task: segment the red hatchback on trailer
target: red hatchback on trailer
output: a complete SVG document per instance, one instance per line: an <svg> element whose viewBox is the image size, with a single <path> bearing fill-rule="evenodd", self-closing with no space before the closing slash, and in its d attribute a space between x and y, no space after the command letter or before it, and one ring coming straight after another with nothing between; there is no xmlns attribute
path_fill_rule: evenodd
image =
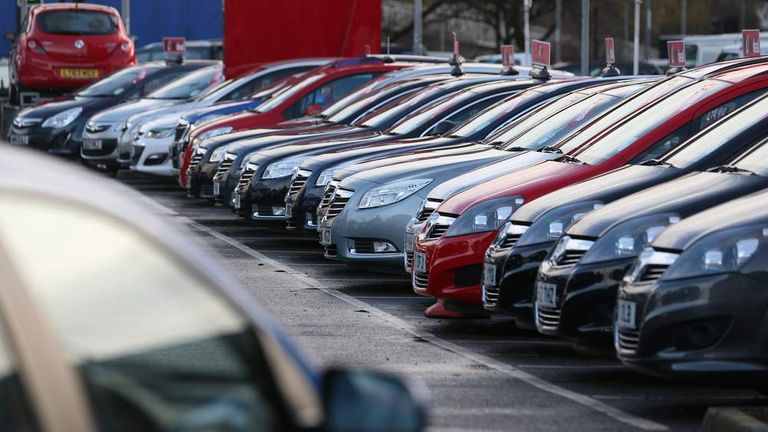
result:
<svg viewBox="0 0 768 432"><path fill-rule="evenodd" d="M119 13L112 7L78 3L63 3L33 6L22 24L20 34L9 39L15 39L10 58L11 101L18 101L19 93L25 90L69 90L78 88L105 76L115 70L135 63L134 45L126 32Z"/></svg>
<svg viewBox="0 0 768 432"><path fill-rule="evenodd" d="M564 154L562 158L503 176L455 195L442 203L429 219L416 244L412 278L414 292L443 300L427 314L433 316L451 316L451 312L480 312L482 263L485 252L497 234L496 230L521 205L560 188L597 176L624 165L642 163L668 151L708 125L768 90L768 64L763 63L724 70L702 76L699 69L671 77L637 95L635 99L642 98L644 93L658 95L655 101L628 117L617 116L615 125L589 140L580 142L577 135L561 147ZM605 116L610 119L612 113L621 111L621 105ZM624 105L633 103L631 98Z"/></svg>

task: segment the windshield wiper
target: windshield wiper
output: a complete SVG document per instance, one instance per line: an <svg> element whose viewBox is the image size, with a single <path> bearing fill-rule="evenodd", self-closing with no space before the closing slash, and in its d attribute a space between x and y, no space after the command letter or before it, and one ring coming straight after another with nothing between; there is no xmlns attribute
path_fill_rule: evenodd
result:
<svg viewBox="0 0 768 432"><path fill-rule="evenodd" d="M641 165L650 166L664 166L673 168L677 168L674 165L668 162L660 160L661 159L651 159L642 163Z"/></svg>
<svg viewBox="0 0 768 432"><path fill-rule="evenodd" d="M759 175L751 170L744 169L733 165L721 165L710 170L710 171L724 173L733 173L751 175Z"/></svg>
<svg viewBox="0 0 768 432"><path fill-rule="evenodd" d="M558 159L564 162L570 163L574 163L584 165L588 165L588 164L572 156L567 155L563 155Z"/></svg>
<svg viewBox="0 0 768 432"><path fill-rule="evenodd" d="M508 147L502 147L500 148L506 151L512 152L529 151L530 149L525 147L519 146L512 146Z"/></svg>
<svg viewBox="0 0 768 432"><path fill-rule="evenodd" d="M562 154L562 150L556 147L552 146L545 146L538 150L539 152L548 153L558 153Z"/></svg>

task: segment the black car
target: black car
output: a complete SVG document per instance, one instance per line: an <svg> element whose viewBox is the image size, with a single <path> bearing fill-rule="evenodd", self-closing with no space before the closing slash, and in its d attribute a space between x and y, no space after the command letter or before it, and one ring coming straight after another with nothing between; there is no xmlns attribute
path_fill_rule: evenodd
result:
<svg viewBox="0 0 768 432"><path fill-rule="evenodd" d="M768 343L766 337L768 266L768 192L762 191L740 199L733 200L693 216L667 229L652 242L635 263L619 288L615 326L615 345L619 359L629 367L666 378L715 381L725 384L756 385L764 388L768 369ZM768 177L768 142L744 158L735 162L734 167Z"/></svg>
<svg viewBox="0 0 768 432"><path fill-rule="evenodd" d="M766 122L761 113L768 112L768 97L761 97L716 125L712 123L737 108L738 102L703 113L694 126L698 130L712 126L687 142L659 158L637 165L631 165L548 194L522 207L515 212L486 253L483 286L483 306L487 311L507 313L522 321L532 322L534 285L539 266L557 241L570 226L589 212L622 197L682 176L691 172L704 170L723 163L743 151L763 136ZM680 138L673 134L659 141L662 147ZM621 280L620 276L598 279L602 283L609 280Z"/></svg>
<svg viewBox="0 0 768 432"><path fill-rule="evenodd" d="M604 350L610 346L614 310L618 286L631 265L640 254L666 227L694 214L727 201L768 187L766 172L753 167L768 167L763 141L724 164L704 172L693 173L625 197L592 212L569 228L541 265L537 276L534 300L536 325L540 332L564 336L579 346ZM685 148L664 161L673 164L683 164L687 153L694 153ZM759 122L763 130L757 134L765 135L765 122ZM755 114L763 119L766 114Z"/></svg>
<svg viewBox="0 0 768 432"><path fill-rule="evenodd" d="M459 142L457 138L434 139L466 121L488 107L503 99L542 82L531 80L522 80L479 84L454 93L425 106L421 109L406 117L385 132L370 139L357 139L288 146L255 152L247 156L247 165L240 177L235 178L237 188L234 193L234 201L240 215L258 220L263 210L272 209L268 216L275 216L275 209L285 220L285 198L291 184L293 175L304 161L316 155L349 150L356 153L363 152L372 158L384 158L413 151L450 146ZM278 174L274 168L282 165L286 167Z"/></svg>
<svg viewBox="0 0 768 432"><path fill-rule="evenodd" d="M509 77L482 75L467 75L424 87L415 92L409 92L393 100L350 124L340 123L330 123L326 128L305 130L295 133L272 134L259 138L237 142L208 152L190 172L191 183L190 194L194 196L196 184L203 188L199 195L205 198L220 196L226 203L230 200L232 191L239 180L243 156L254 151L292 144L344 139L366 139L377 140L389 138L381 133L404 117L428 103L473 85L502 80L514 80L514 77ZM226 159L225 154L237 154L237 158ZM228 180L214 182L215 177ZM197 151L207 147L204 142ZM230 170L234 163L235 170ZM213 194L207 195L209 189Z"/></svg>
<svg viewBox="0 0 768 432"><path fill-rule="evenodd" d="M192 61L181 64L153 62L125 68L83 88L72 95L56 101L21 111L14 120L9 133L9 140L12 144L27 146L70 158L79 158L82 141L82 134L87 121L93 114L132 99L137 99L176 79L189 72L212 64L211 62Z"/></svg>

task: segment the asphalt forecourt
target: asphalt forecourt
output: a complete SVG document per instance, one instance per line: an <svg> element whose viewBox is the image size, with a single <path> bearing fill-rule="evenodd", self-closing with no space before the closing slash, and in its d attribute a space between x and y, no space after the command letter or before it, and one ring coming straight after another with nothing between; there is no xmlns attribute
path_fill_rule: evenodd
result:
<svg viewBox="0 0 768 432"><path fill-rule="evenodd" d="M518 329L510 318L447 320L425 318L423 312L433 301L414 295L408 278L396 273L375 273L326 260L316 239L286 232L281 224L251 224L207 202L184 198L173 181L122 171L118 180L144 194L152 208L176 224L186 225L206 247L274 313L280 322L321 364L376 367L425 380L433 399L431 423L438 430L509 430L513 423L516 430L699 430L709 407L764 406L768 399L754 390L683 385L645 376L627 369L611 357L576 354L568 342L540 335L533 329Z"/></svg>

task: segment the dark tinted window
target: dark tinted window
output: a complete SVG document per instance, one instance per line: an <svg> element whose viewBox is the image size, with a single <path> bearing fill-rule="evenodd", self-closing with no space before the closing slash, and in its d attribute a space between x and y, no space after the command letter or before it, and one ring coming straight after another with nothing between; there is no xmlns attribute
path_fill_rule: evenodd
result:
<svg viewBox="0 0 768 432"><path fill-rule="evenodd" d="M306 95L290 107L284 112L284 116L289 119L297 118L306 114L309 107L315 105L319 105L319 109L324 109L349 94L354 90L372 79L375 75L371 73L365 73L344 77L325 83L314 91Z"/></svg>
<svg viewBox="0 0 768 432"><path fill-rule="evenodd" d="M154 67L138 66L124 69L94 83L80 91L77 95L90 97L111 96L117 96L126 92L135 85L141 82L151 74L158 70L158 67Z"/></svg>
<svg viewBox="0 0 768 432"><path fill-rule="evenodd" d="M88 11L55 11L43 13L37 17L37 27L44 32L53 34L72 35L105 35L114 34L117 29L117 18L113 15L104 13Z"/></svg>
<svg viewBox="0 0 768 432"><path fill-rule="evenodd" d="M220 99L220 101L229 101L242 99L256 92L267 88L273 85L278 81L286 77L308 71L311 67L299 67L275 71L250 80L244 80L244 83L233 83L233 90L222 89L229 92Z"/></svg>

